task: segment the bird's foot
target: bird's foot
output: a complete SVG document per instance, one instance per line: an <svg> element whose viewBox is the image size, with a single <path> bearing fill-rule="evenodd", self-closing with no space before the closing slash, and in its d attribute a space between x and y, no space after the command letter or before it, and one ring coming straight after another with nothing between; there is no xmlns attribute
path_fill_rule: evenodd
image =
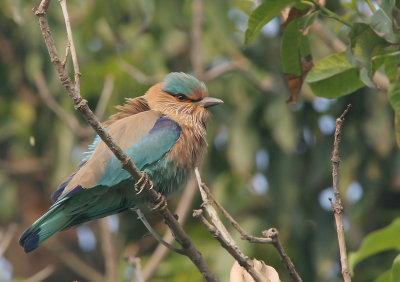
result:
<svg viewBox="0 0 400 282"><path fill-rule="evenodd" d="M146 187L147 183L150 183L150 188L148 189L153 189L153 182L151 181L146 173L142 172L142 174L140 178L135 184L135 188L136 194L141 194L145 187Z"/></svg>
<svg viewBox="0 0 400 282"><path fill-rule="evenodd" d="M164 208L167 207L167 203L164 196L160 193L158 191L158 197L154 202L153 206L151 208L152 211L159 211Z"/></svg>

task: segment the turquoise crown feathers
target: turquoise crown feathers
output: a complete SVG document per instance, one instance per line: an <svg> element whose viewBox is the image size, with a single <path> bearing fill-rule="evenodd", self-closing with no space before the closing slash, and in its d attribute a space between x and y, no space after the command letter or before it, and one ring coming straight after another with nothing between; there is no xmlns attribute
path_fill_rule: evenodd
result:
<svg viewBox="0 0 400 282"><path fill-rule="evenodd" d="M200 81L195 77L182 72L172 72L167 75L164 80L163 85L163 91L164 91L173 95L184 94L190 98L190 95L198 91L208 93L207 88L204 83Z"/></svg>

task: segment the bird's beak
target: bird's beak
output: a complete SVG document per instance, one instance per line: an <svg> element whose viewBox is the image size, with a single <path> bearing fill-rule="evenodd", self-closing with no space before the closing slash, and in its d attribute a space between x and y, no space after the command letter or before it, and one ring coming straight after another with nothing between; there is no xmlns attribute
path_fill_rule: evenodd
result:
<svg viewBox="0 0 400 282"><path fill-rule="evenodd" d="M199 106L201 106L205 108L208 108L212 106L224 103L221 99L210 97L206 97L201 100L195 103Z"/></svg>

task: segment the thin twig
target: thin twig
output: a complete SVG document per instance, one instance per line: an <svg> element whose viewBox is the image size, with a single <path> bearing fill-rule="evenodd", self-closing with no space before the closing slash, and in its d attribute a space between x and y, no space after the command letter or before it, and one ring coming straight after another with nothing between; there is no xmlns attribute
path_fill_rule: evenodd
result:
<svg viewBox="0 0 400 282"><path fill-rule="evenodd" d="M279 239L279 234L277 229L275 228L271 228L269 229L262 232L262 233L265 238L273 240L272 241L272 243L277 250L281 258L283 263L288 271L290 276L292 277L293 281L299 282L303 282L301 278L295 269L294 265L290 258L286 253Z"/></svg>
<svg viewBox="0 0 400 282"><path fill-rule="evenodd" d="M68 127L81 138L87 138L92 135L92 131L87 128L82 127L79 122L77 118L64 110L57 102L50 93L43 73L39 71L35 74L34 78L38 91L39 95L47 106L50 109L62 120L63 120Z"/></svg>
<svg viewBox="0 0 400 282"><path fill-rule="evenodd" d="M67 248L58 240L55 238L52 240L48 241L48 243L43 246L50 251L60 259L64 265L87 280L97 282L106 281L106 278L99 272L95 269L89 265L82 259Z"/></svg>
<svg viewBox="0 0 400 282"><path fill-rule="evenodd" d="M209 199L206 192L204 191L202 183L200 174L197 166L195 169L195 173L198 185L203 202L202 206L207 212L213 222L214 226L202 215L202 210L195 210L193 214L194 217L199 219L207 229L211 233L213 237L217 239L220 243L238 262L241 266L245 268L255 281L263 281L263 277L253 266L250 259L241 252L236 243L219 218L217 213L212 204L212 200Z"/></svg>
<svg viewBox="0 0 400 282"><path fill-rule="evenodd" d="M339 182L338 172L340 160L340 149L339 147L341 139L341 130L344 119L350 108L352 106L349 104L346 109L339 118L336 119L336 125L334 141L334 150L333 148L331 163L332 161L332 170L333 186L335 202L334 205L330 199L335 219L337 231L339 247L341 261L342 271L342 275L345 282L350 282L351 278L349 268L345 241L343 220L342 216L343 210L342 200L340 195Z"/></svg>
<svg viewBox="0 0 400 282"><path fill-rule="evenodd" d="M161 77L155 76L149 76L145 74L130 64L123 60L121 60L118 65L134 79L138 82L142 84L149 85L155 84L161 80Z"/></svg>
<svg viewBox="0 0 400 282"><path fill-rule="evenodd" d="M54 64L62 83L73 102L76 110L80 112L86 119L106 145L107 145L116 157L122 163L122 168L129 172L133 179L137 180L148 177L140 171L128 156L115 142L104 128L88 106L88 102L82 98L77 87L80 85L74 85L62 65L56 48L55 43L50 31L46 11L49 0L43 0L35 12L38 17L42 34L49 52L52 63ZM176 240L182 247L187 257L191 259L200 272L207 281L220 281L218 279L207 264L202 255L195 247L190 239L168 208L164 197L153 188L153 181L149 180L144 183L143 191L147 196L151 204L158 206L157 212L163 216L165 222L173 232Z"/></svg>
<svg viewBox="0 0 400 282"><path fill-rule="evenodd" d="M141 268L141 259L131 254L125 256L125 260L126 258L132 266L134 270L135 274L136 280L138 282L142 282L146 281L143 276L143 274ZM135 280L135 279L133 280L134 282Z"/></svg>
<svg viewBox="0 0 400 282"><path fill-rule="evenodd" d="M114 76L109 74L105 77L103 89L101 93L100 98L98 102L95 111L95 115L99 118L97 119L102 120L105 112L106 107L111 96L114 86L115 78Z"/></svg>
<svg viewBox="0 0 400 282"><path fill-rule="evenodd" d="M53 265L48 265L43 269L38 272L25 280L25 282L39 282L44 280L50 276L54 271L55 269Z"/></svg>
<svg viewBox="0 0 400 282"><path fill-rule="evenodd" d="M232 225L241 235L241 239L246 240L252 243L256 243L271 244L273 243L273 240L269 238L256 237L248 234L245 232L237 222L225 209L215 198L208 187L203 183L201 183L201 185L204 190L211 199L212 201L226 218L229 220Z"/></svg>
<svg viewBox="0 0 400 282"><path fill-rule="evenodd" d="M71 44L67 43L66 48L65 57L61 64L64 66L66 65L70 52L70 45Z"/></svg>
<svg viewBox="0 0 400 282"><path fill-rule="evenodd" d="M17 230L17 224L15 223L11 223L8 227L0 236L0 257L4 255L6 252L11 242L14 237L15 233Z"/></svg>
<svg viewBox="0 0 400 282"><path fill-rule="evenodd" d="M108 218L100 218L99 223L101 232L102 242L102 248L105 266L105 275L108 282L116 281L117 277L117 263L116 265L117 260L111 231L109 227Z"/></svg>
<svg viewBox="0 0 400 282"><path fill-rule="evenodd" d="M191 33L192 37L191 52L191 60L194 70L194 75L201 80L203 80L203 75L204 69L203 62L203 58L201 50L202 25L203 21L203 0L193 0L192 9L192 26Z"/></svg>
<svg viewBox="0 0 400 282"><path fill-rule="evenodd" d="M263 232L263 237L258 237L247 234L234 218L227 212L223 206L219 203L211 192L209 188L201 181L201 177L197 167L195 171L198 183L210 199L212 199L208 201L215 204L222 214L229 220L232 225L241 235L241 239L249 241L250 243L271 244L276 248L281 257L282 261L286 267L289 273L293 280L299 282L303 280L301 278L295 269L294 265L289 257L286 253L279 239L278 232L276 228L271 228Z"/></svg>
<svg viewBox="0 0 400 282"><path fill-rule="evenodd" d="M75 89L79 94L80 92L80 77L81 75L78 62L77 55L76 51L70 23L70 21L68 13L66 0L58 0L61 6L63 14L65 21L68 40L70 47L70 51L72 59L74 71L75 85Z"/></svg>
<svg viewBox="0 0 400 282"><path fill-rule="evenodd" d="M256 282L260 282L264 281L262 276L253 266L250 259L232 246L231 242L228 241L221 232L206 219L203 214L203 209L194 210L193 217L200 220L200 221L206 228L211 234L211 235L219 241L222 247L226 249L239 264L246 269L246 270Z"/></svg>
<svg viewBox="0 0 400 282"><path fill-rule="evenodd" d="M138 207L133 207L135 208L131 208L131 210L137 213L138 217L142 222L148 230L158 242L162 244L169 249L175 252L180 254L184 254L184 252L180 249L177 248L163 240L159 234L152 228L150 224L145 217L143 213Z"/></svg>
<svg viewBox="0 0 400 282"><path fill-rule="evenodd" d="M185 223L192 206L192 203L197 191L197 187L196 182L193 177L188 183L180 199L175 212L179 222L182 226ZM159 243L159 244L147 262L145 267L143 271L143 277L145 281L149 280L156 270L158 266L168 253L169 249L164 246L163 244ZM164 241L170 244L175 240L170 230L167 230L166 234L162 237Z"/></svg>

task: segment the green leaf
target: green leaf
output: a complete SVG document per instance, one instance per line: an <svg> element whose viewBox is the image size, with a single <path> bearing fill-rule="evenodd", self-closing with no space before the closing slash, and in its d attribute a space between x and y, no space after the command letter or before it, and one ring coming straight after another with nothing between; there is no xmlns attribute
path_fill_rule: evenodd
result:
<svg viewBox="0 0 400 282"><path fill-rule="evenodd" d="M393 262L392 267L390 270L386 271L377 278L374 282L396 282L400 281L400 254L398 255L397 255Z"/></svg>
<svg viewBox="0 0 400 282"><path fill-rule="evenodd" d="M251 14L248 21L248 25L247 29L245 33L245 44L247 44L255 38L263 26L273 19L275 17L279 15L280 11L284 9L289 3L294 2L293 0L267 0L258 6Z"/></svg>
<svg viewBox="0 0 400 282"><path fill-rule="evenodd" d="M349 33L350 43L350 47L347 54L349 61L355 66L361 67L361 69L366 69L361 72L361 79L367 86L372 87L376 87L372 80L373 72L372 65L372 57L378 54L382 51L384 45L388 44L372 30L371 27L366 24L362 23L355 23L352 27Z"/></svg>
<svg viewBox="0 0 400 282"><path fill-rule="evenodd" d="M346 59L346 54L342 52L327 57L319 61L311 70L307 75L306 79L315 95L328 98L334 98L349 94L364 86L359 77L358 69L352 66Z"/></svg>
<svg viewBox="0 0 400 282"><path fill-rule="evenodd" d="M391 271L391 282L396 282L400 281L400 255L397 255L395 259L394 260Z"/></svg>
<svg viewBox="0 0 400 282"><path fill-rule="evenodd" d="M316 11L314 12L313 12L300 18L299 19L299 29L303 31L304 30L314 22L314 21L321 12L320 11Z"/></svg>
<svg viewBox="0 0 400 282"><path fill-rule="evenodd" d="M398 80L391 83L388 90L388 95L390 103L395 111L397 115L400 115L400 81Z"/></svg>
<svg viewBox="0 0 400 282"><path fill-rule="evenodd" d="M365 259L380 252L392 249L400 250L400 242L399 238L400 230L400 218L397 218L388 226L382 229L373 232L368 235L364 239L359 250L355 252L349 254L349 264L351 272L353 272L355 266L361 261Z"/></svg>
<svg viewBox="0 0 400 282"><path fill-rule="evenodd" d="M399 79L399 75L400 55L400 51L394 51L386 56L384 60L385 67L385 71L387 76L390 82L391 81L392 82Z"/></svg>
<svg viewBox="0 0 400 282"><path fill-rule="evenodd" d="M389 271L386 271L373 281L375 282L391 282L391 270L387 270Z"/></svg>
<svg viewBox="0 0 400 282"><path fill-rule="evenodd" d="M281 59L283 72L287 74L291 74L297 76L301 76L300 48L302 39L302 35L299 30L298 25L298 18L289 23L284 32L282 40L281 51Z"/></svg>
<svg viewBox="0 0 400 282"><path fill-rule="evenodd" d="M394 26L392 12L396 2L395 0L383 0L380 9L372 16L366 21L376 33L387 41L391 43L398 43L400 38L398 34L394 30Z"/></svg>
<svg viewBox="0 0 400 282"><path fill-rule="evenodd" d="M400 115L396 113L395 112L394 122L395 132L396 142L398 147L400 148L400 125L399 121L400 119Z"/></svg>

